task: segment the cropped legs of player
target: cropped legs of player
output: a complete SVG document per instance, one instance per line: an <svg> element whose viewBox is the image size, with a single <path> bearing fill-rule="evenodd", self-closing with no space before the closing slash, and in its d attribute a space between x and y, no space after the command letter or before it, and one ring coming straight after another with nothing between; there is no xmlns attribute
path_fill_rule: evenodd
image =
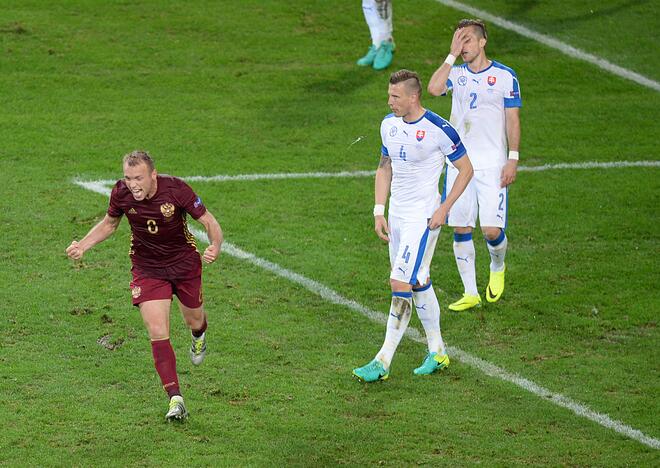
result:
<svg viewBox="0 0 660 468"><path fill-rule="evenodd" d="M386 68L391 64L395 47L392 34L393 30L392 23L392 0L362 0L362 7L365 19L369 28L372 42L365 56L361 57L356 64L360 66L371 67L376 70L382 70Z"/></svg>

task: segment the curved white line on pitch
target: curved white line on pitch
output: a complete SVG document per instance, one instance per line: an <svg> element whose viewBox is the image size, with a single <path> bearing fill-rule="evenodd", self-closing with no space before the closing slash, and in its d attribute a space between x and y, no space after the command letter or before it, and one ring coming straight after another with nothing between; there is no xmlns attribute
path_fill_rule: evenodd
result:
<svg viewBox="0 0 660 468"><path fill-rule="evenodd" d="M500 367L453 346L447 346L448 352L459 360L481 371L487 375L512 383L525 390L562 407L569 409L577 415L581 416L655 449L660 449L660 440L646 435L642 432L612 418L605 414L596 412L585 405L571 399L559 393L554 392L516 374L511 373ZM287 269L267 260L260 258L229 243L225 242L223 246L223 252L237 258L242 259L302 286L309 291L334 304L345 306L380 324L385 324L387 320L386 315L373 310L341 295L323 284ZM404 334L418 343L426 344L426 339L418 330L409 326ZM203 242L208 243L208 238L205 232L198 229L189 227L190 231Z"/></svg>
<svg viewBox="0 0 660 468"><path fill-rule="evenodd" d="M476 368L486 374L514 384L527 391L567 409L602 426L613 430L623 435L655 449L660 449L660 440L646 435L642 432L612 418L605 414L596 412L588 407L561 394L553 392L529 380L515 374L510 373L502 368L453 346L448 346L448 351L458 359L466 364ZM380 324L385 324L387 319L385 315L372 310L352 300L345 298L325 285L240 249L226 241L223 245L223 252L237 258L242 259L302 286L311 292L334 304L345 306ZM77 185L99 194L109 196L111 191L106 181L98 181L86 182L74 180ZM411 339L420 343L427 343L419 331L412 327L408 327L405 334ZM190 231L203 242L208 243L208 238L205 232L190 226Z"/></svg>
<svg viewBox="0 0 660 468"><path fill-rule="evenodd" d="M522 26L487 12L453 0L435 0L446 6L469 13L474 16L482 19L506 29L513 31L523 36L534 40L547 46L555 49L571 57L579 59L597 66L609 72L660 92L660 83L635 72L614 64L602 58L576 48L554 38L534 31Z"/></svg>

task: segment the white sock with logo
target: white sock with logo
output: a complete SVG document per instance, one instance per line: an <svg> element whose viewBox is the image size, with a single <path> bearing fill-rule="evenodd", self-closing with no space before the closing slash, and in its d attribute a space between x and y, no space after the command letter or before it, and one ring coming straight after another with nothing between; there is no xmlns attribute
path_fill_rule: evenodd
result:
<svg viewBox="0 0 660 468"><path fill-rule="evenodd" d="M454 239L453 248L457 267L464 286L465 293L469 295L478 295L476 281L475 260L476 258L474 245L471 233L462 234L454 233Z"/></svg>
<svg viewBox="0 0 660 468"><path fill-rule="evenodd" d="M389 369L395 352L408 326L412 313L412 292L393 292L389 316L388 317L385 339L381 349L376 356L384 365L385 369Z"/></svg>
<svg viewBox="0 0 660 468"><path fill-rule="evenodd" d="M430 281L429 284L418 289L413 289L413 298L418 316L424 328L427 339L428 347L429 352L435 352L441 354L446 354L444 343L441 335L440 318L440 307L434 290Z"/></svg>
<svg viewBox="0 0 660 468"><path fill-rule="evenodd" d="M497 272L503 271L505 267L505 257L508 245L508 241L503 229L502 231L501 229L499 237L494 240L487 240L487 246L491 256L490 271Z"/></svg>

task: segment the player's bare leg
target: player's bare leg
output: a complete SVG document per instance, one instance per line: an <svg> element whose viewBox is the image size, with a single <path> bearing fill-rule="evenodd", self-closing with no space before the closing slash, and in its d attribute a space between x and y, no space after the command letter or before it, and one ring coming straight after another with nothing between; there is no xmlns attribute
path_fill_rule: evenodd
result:
<svg viewBox="0 0 660 468"><path fill-rule="evenodd" d="M455 227L453 248L457 267L464 286L464 293L462 298L448 306L450 310L459 311L465 310L481 305L481 299L478 293L476 282L476 277L475 260L476 258L474 245L472 237L472 227Z"/></svg>
<svg viewBox="0 0 660 468"><path fill-rule="evenodd" d="M498 227L482 227L482 231L487 242L487 246L491 256L490 269L490 277L488 286L486 290L486 299L490 302L494 302L498 301L504 291L505 281L505 257L508 245L508 241L505 234L504 230Z"/></svg>
<svg viewBox="0 0 660 468"><path fill-rule="evenodd" d="M206 353L206 339L205 332L207 328L207 323L206 314L203 306L196 308L190 308L181 303L180 302L179 306L184 319L192 334L192 340L190 352L191 360L194 365L200 365L204 360Z"/></svg>
<svg viewBox="0 0 660 468"><path fill-rule="evenodd" d="M181 395L176 368L176 358L169 337L169 318L171 299L155 300L143 302L139 306L142 318L150 338L155 367L159 375L164 389L170 398L166 420L181 420L186 418L188 414Z"/></svg>

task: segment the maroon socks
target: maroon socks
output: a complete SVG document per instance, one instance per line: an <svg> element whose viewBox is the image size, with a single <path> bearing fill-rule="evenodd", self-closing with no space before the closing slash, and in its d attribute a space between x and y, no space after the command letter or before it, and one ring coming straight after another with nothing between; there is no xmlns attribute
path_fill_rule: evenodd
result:
<svg viewBox="0 0 660 468"><path fill-rule="evenodd" d="M160 377L164 389L170 398L175 395L181 395L176 370L176 358L172 347L169 338L164 340L151 341L153 355L154 359L155 367ZM203 328L206 329L206 321Z"/></svg>

